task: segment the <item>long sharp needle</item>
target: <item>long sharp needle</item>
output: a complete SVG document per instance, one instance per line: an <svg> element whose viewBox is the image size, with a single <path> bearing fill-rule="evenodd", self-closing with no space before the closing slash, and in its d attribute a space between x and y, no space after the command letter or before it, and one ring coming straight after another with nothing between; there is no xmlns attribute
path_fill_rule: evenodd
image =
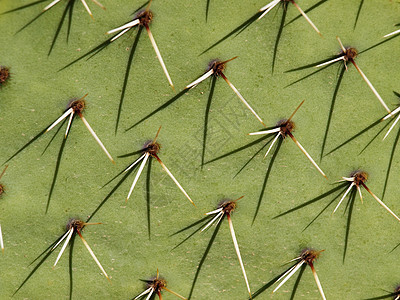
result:
<svg viewBox="0 0 400 300"><path fill-rule="evenodd" d="M171 290L165 287L163 287L163 289L176 296L183 300L187 300L188 299Z"/></svg>
<svg viewBox="0 0 400 300"><path fill-rule="evenodd" d="M85 0L81 0L82 3L89 15L93 18L93 15Z"/></svg>
<svg viewBox="0 0 400 300"><path fill-rule="evenodd" d="M258 11L261 11L259 12L264 11L263 14L257 19L259 20L264 17L267 13L275 7L281 0L275 0L271 2L263 7Z"/></svg>
<svg viewBox="0 0 400 300"><path fill-rule="evenodd" d="M378 99L389 114L391 114L391 112L390 110L379 94L373 86L366 76L354 61L353 59L352 61L351 61L364 80L367 84Z"/></svg>
<svg viewBox="0 0 400 300"><path fill-rule="evenodd" d="M321 32L318 29L315 25L307 15L298 5L295 1L292 0L291 2L299 11L307 21L320 36L322 36Z"/></svg>
<svg viewBox="0 0 400 300"><path fill-rule="evenodd" d="M53 268L55 267L62 255L71 238L74 231L74 230L73 226L70 230L69 228L69 233L63 245L61 250L60 251L59 255L58 255L56 260L53 266Z"/></svg>
<svg viewBox="0 0 400 300"><path fill-rule="evenodd" d="M110 280L106 272L99 261L90 247L86 241L81 234L79 230L77 230L77 232L85 246L96 263L104 275L105 275L108 280Z"/></svg>
<svg viewBox="0 0 400 300"><path fill-rule="evenodd" d="M212 225L217 218L224 215L224 213L222 211L222 209L208 224L200 231L202 232L208 228L208 227Z"/></svg>
<svg viewBox="0 0 400 300"><path fill-rule="evenodd" d="M315 167L320 173L321 175L327 179L327 176L325 174L316 163L303 147L295 138L290 132L288 133L292 139L295 143L301 150L306 156Z"/></svg>
<svg viewBox="0 0 400 300"><path fill-rule="evenodd" d="M264 127L266 127L265 123L263 121L258 115L255 111L244 98L232 83L228 80L226 76L221 72L221 76L231 88L243 103L251 112L259 121Z"/></svg>
<svg viewBox="0 0 400 300"><path fill-rule="evenodd" d="M192 200L185 190L183 188L176 179L166 166L164 164L158 156L156 156L157 161L160 163L162 167L167 173L174 182L178 187L181 191L191 203L195 206L194 202Z"/></svg>
<svg viewBox="0 0 400 300"><path fill-rule="evenodd" d="M305 261L303 260L297 264L292 270L282 281L273 291L272 293L276 292L288 279L290 279L291 275L292 277L296 271L302 266Z"/></svg>
<svg viewBox="0 0 400 300"><path fill-rule="evenodd" d="M317 65L315 66L316 68L330 64L341 60L345 61L345 57L344 55L339 57L328 61Z"/></svg>
<svg viewBox="0 0 400 300"><path fill-rule="evenodd" d="M138 299L143 296L150 292L152 289L151 287L149 288L136 297L135 296L134 300Z"/></svg>
<svg viewBox="0 0 400 300"><path fill-rule="evenodd" d="M185 89L188 89L193 87L197 85L201 82L208 78L209 77L214 74L214 70L212 69L210 70L194 81L185 87Z"/></svg>
<svg viewBox="0 0 400 300"><path fill-rule="evenodd" d="M129 29L139 24L140 22L140 20L138 19L134 19L134 20L123 25L114 29L108 31L106 34L110 34L121 30L128 29Z"/></svg>
<svg viewBox="0 0 400 300"><path fill-rule="evenodd" d="M275 137L270 146L268 150L264 156L264 160L266 158L273 146L276 142L280 135L280 133L278 133Z"/></svg>
<svg viewBox="0 0 400 300"><path fill-rule="evenodd" d="M400 218L384 203L373 193L370 190L364 183L363 185L364 187L378 203L382 206L394 217L400 222Z"/></svg>
<svg viewBox="0 0 400 300"><path fill-rule="evenodd" d="M351 190L351 189L355 184L353 181L350 186L348 188L344 194L335 208L332 214L335 213L338 208L347 195Z"/></svg>
<svg viewBox="0 0 400 300"><path fill-rule="evenodd" d="M67 126L65 134L65 138L67 138L70 128L71 124L72 124L72 120L74 115L74 113L73 111L70 115Z"/></svg>
<svg viewBox="0 0 400 300"><path fill-rule="evenodd" d="M169 83L173 90L174 90L174 86L171 79L164 62L162 58L161 54L158 48L154 38L148 26L145 26L150 40L154 49L156 53L156 55L159 61L166 76Z"/></svg>
<svg viewBox="0 0 400 300"><path fill-rule="evenodd" d="M387 136L388 136L392 129L393 129L400 119L400 114L393 123L390 128L385 135L383 139L384 140L385 140Z"/></svg>
<svg viewBox="0 0 400 300"><path fill-rule="evenodd" d="M242 271L250 297L251 300L252 296L247 277L246 273L242 260L239 248L235 234L230 214L227 214L227 219L228 221L231 234L234 245Z"/></svg>
<svg viewBox="0 0 400 300"><path fill-rule="evenodd" d="M55 5L62 0L56 0L52 2L46 6L43 10L44 11L48 10L49 9Z"/></svg>
<svg viewBox="0 0 400 300"><path fill-rule="evenodd" d="M146 153L144 154L140 157L133 163L129 166L123 171L125 173L131 169L132 168L146 156Z"/></svg>
<svg viewBox="0 0 400 300"><path fill-rule="evenodd" d="M396 34L400 33L400 29L398 30L397 30L384 36L385 38Z"/></svg>
<svg viewBox="0 0 400 300"><path fill-rule="evenodd" d="M278 132L280 132L281 128L279 127L276 128L268 130L261 131L249 133L248 135L257 135L268 134Z"/></svg>
<svg viewBox="0 0 400 300"><path fill-rule="evenodd" d="M147 161L150 155L149 153L146 153L144 158L135 177L135 178L130 189L127 197L126 200L127 201L130 197L137 182L140 176Z"/></svg>
<svg viewBox="0 0 400 300"><path fill-rule="evenodd" d="M73 110L74 109L70 108L62 114L55 122L46 129L46 132L50 131L53 128L58 124L70 114L74 113L73 112Z"/></svg>
<svg viewBox="0 0 400 300"><path fill-rule="evenodd" d="M310 266L316 282L318 288L320 293L323 300L326 300L325 294L324 294L321 283L320 282L314 267L312 263L310 263Z"/></svg>
<svg viewBox="0 0 400 300"><path fill-rule="evenodd" d="M115 164L115 162L108 151L107 150L103 144L94 131L84 117L80 112L79 115L82 120L89 131L96 141L100 146L101 148L105 153L110 160Z"/></svg>

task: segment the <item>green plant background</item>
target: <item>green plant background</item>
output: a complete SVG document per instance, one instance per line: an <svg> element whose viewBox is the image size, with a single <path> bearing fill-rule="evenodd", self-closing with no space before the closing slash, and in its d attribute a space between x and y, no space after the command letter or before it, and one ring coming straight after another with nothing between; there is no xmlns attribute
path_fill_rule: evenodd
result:
<svg viewBox="0 0 400 300"><path fill-rule="evenodd" d="M91 221L104 224L85 228L83 234L110 276L112 284L106 281L80 241L76 240L73 261L74 299L129 299L143 290L141 279L153 276L158 268L173 291L188 295L196 268L212 232L199 233L175 251L170 251L185 235L169 237L174 232L202 217L204 213L213 209L221 199L244 196L232 218L251 287L254 291L285 269L283 264L296 256L303 247L326 249L315 265L328 299L360 299L384 294L383 289L391 291L399 281L399 250L389 253L400 240L397 222L366 193L363 205L357 198L351 227L348 252L345 265L342 259L346 220L343 207L333 216L328 209L307 231L301 231L325 204L319 203L277 220L272 217L328 190L334 182L359 167L370 173L369 187L380 197L395 133L384 142L379 139L362 155L357 154L374 134L369 133L322 160L320 164L330 181L323 179L290 139L284 141L270 177L258 218L252 227L251 222L269 160L262 160L263 152L234 180L233 175L257 149L250 149L200 168L203 123L209 84L204 82L164 110L129 132L123 131L173 96L145 32L141 37L132 68L118 134L114 135L115 120L128 52L136 34L126 35L89 61L82 61L61 72L56 70L106 39L105 32L129 20L131 14L143 1L102 0L108 10L103 11L88 1L96 20L91 20L80 3L76 3L70 40L65 43L65 26L50 57L47 53L64 4L59 4L18 35L14 33L39 12L44 4L0 17L0 64L11 67L12 81L0 90L0 161L4 161L31 138L61 114L69 99L88 93L86 118L114 157L139 149L162 126L159 141L162 145L161 158L195 201L197 209L191 205L157 163L153 162L151 188L151 241L147 234L145 180L144 173L127 204L125 198L134 176L123 184ZM271 74L272 51L281 15L276 9L235 38L230 39L203 55L198 54L255 13L266 1L211 1L209 20L205 22L206 0L155 1L151 4L154 18L151 28L178 92L203 72L211 59L240 57L229 64L225 74L269 125L289 115L302 100L307 100L294 118L297 127L294 134L314 158L318 158L337 73L336 65L287 89L283 87L309 72L283 73L287 70L334 55L340 50L334 36L338 35L346 45L364 49L382 40L383 35L395 30L394 24L400 22L400 6L398 0L366 0L357 27L353 29L359 1L331 0L308 14L324 35L321 39L302 18L284 28L278 51L275 73ZM57 182L48 214L44 212L61 136L57 138L45 154L40 155L52 135L44 136L10 162L2 181L8 190L0 200L1 222L5 243L5 254L0 256L0 299L8 299L32 269L28 264L62 233L69 218L78 216L85 220L110 190L101 186L131 162L133 158L117 159L116 167L110 163L79 120L74 125L65 149ZM222 80L218 80L211 109L206 161L256 139L246 134L261 127ZM226 222L222 227L204 265L192 299L247 299L246 289ZM331 149L384 114L384 110L354 68L350 66L339 91L327 148ZM391 108L397 107L398 100L391 91L399 91L399 38L358 56L357 62ZM13 299L65 299L69 297L68 252L52 271L56 254L52 255ZM385 200L395 213L400 214L398 177L400 165L396 156ZM296 298L316 299L320 297L310 270L306 270ZM261 299L288 299L294 283L292 278L275 295L266 290ZM0 13L29 2L4 0L0 4ZM288 21L298 15L297 10L289 4ZM299 1L304 10L313 4ZM165 299L174 299L173 295L165 294Z"/></svg>

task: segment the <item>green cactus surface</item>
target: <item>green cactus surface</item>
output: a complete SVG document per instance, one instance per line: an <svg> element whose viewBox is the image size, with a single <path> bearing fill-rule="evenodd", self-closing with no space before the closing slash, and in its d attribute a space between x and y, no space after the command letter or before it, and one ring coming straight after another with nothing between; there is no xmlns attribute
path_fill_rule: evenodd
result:
<svg viewBox="0 0 400 300"><path fill-rule="evenodd" d="M172 234L201 219L224 199L240 199L231 217L252 294L288 268L287 263L307 248L324 250L314 264L327 299L366 299L392 293L400 282L400 247L392 251L400 242L400 224L362 186L363 204L356 193L353 204L346 198L336 212L332 213L340 198L336 199L307 229L303 230L333 198L334 194L296 211L274 218L336 187L337 181L360 169L370 174L365 185L395 213L400 216L400 150L394 147L398 141L399 123L383 142L388 127L360 154L364 147L386 123L380 123L334 152L330 151L388 113L349 61L337 93L322 160L320 156L333 97L343 63L339 62L297 83L291 84L318 69L312 68L291 72L287 71L336 56L342 51L335 37L339 36L345 47L355 47L360 54L354 59L392 111L399 106L400 80L400 36L382 37L400 27L400 4L399 0L328 0L306 13L324 36L319 36L307 22L300 14L291 1L287 3L285 26L280 28L283 10L279 4L265 16L205 52L210 47L258 12L269 0L239 1L192 0L152 1L153 19L149 26L176 89L169 86L146 31L143 27L126 77L127 64L138 29L132 29L89 59L84 58L62 70L66 66L111 37L106 32L132 20L134 11L147 4L144 0L100 0L106 10L87 0L94 19L88 15L81 1L62 0L24 29L20 29L39 14L50 0L8 13L1 14L36 1L0 0L0 65L10 68L10 79L0 85L0 163L9 167L0 179L6 191L0 196L0 221L5 248L0 257L0 299L132 299L147 288L143 280L154 280L158 270L172 291L188 298L197 268L216 227L195 234L177 248L172 249L195 230ZM224 219L201 269L191 299L249 299L227 221ZM272 150L264 160L267 145L237 174L246 162L264 145L265 141L222 158L216 159L262 137L247 134L265 129L220 76L205 81L184 92L186 86L206 72L210 62L216 59L223 61L236 57L226 65L223 72L269 128L286 118L304 101L292 120L295 124L293 134L325 173L328 180L323 177L288 136L283 140L275 157ZM84 116L117 163L112 164L91 135L80 118L76 115L64 148L47 213L46 208L66 123L43 154L58 127L41 136L8 162L10 157L62 114L70 101L87 95ZM130 198L126 199L137 170L133 171L98 210L92 215L122 177L104 185L142 155L119 157L142 149L146 143L153 140L161 125L157 141L161 146L158 155L195 203L191 204L154 157L150 171L145 167ZM13 297L16 291L38 262L30 263L64 233L71 217L103 224L84 226L82 234L109 276L109 283L77 235L71 258L68 246L56 266L52 268L62 245L51 254ZM306 267L293 299L321 299L320 294L309 267ZM256 299L290 299L296 279L296 274L273 294L274 284ZM49 50L66 5L74 5L66 16L50 54ZM117 131L115 131L124 78L128 78ZM297 0L305 12L319 1ZM259 199L272 158L273 163L260 203ZM163 299L180 299L161 288ZM280 31L280 37L273 69L274 48ZM382 198L391 157L390 175ZM153 113L169 100L170 105ZM205 123L208 128L204 145Z"/></svg>

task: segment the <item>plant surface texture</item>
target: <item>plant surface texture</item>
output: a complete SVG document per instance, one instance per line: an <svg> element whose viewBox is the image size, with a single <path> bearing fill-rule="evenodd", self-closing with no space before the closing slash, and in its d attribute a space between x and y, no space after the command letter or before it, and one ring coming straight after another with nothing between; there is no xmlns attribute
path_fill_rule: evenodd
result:
<svg viewBox="0 0 400 300"><path fill-rule="evenodd" d="M250 299L247 284L256 299L322 299L313 274L315 270L327 299L367 299L392 294L400 283L399 236L400 222L371 195L368 190L396 215L400 216L400 174L399 123L383 138L399 114L377 122L389 113L352 63L353 58L318 67L302 68L334 59L345 53L338 42L357 50L355 61L391 112L400 106L400 33L383 38L400 27L400 4L398 0L359 0L296 1L320 32L321 37L301 14L292 1L282 1L258 21L259 10L271 1L155 0L151 2L151 20L144 20L113 41L121 31L106 33L133 20L150 4L142 0L102 0L103 10L95 1L85 0L94 18L89 15L82 1L62 0L41 14L50 1L0 0L0 71L9 68L6 75L0 75L0 173L8 166L0 180L0 220L4 251L0 256L0 299L132 299L144 292L141 299L181 299L168 290L189 299ZM66 140L65 135L70 115L49 131L37 136L68 110L72 100L82 99L86 106L74 116ZM279 284L272 281L292 266L298 266L298 271L273 293ZM226 63L203 81L192 87L187 86L217 65L215 60ZM238 199L233 210L204 214L220 209L222 201ZM86 120L114 160L113 164L87 128ZM325 174L326 180L296 144L296 139ZM307 249L315 249L315 260L299 257ZM348 189L360 169L368 174ZM71 219L102 224L71 226ZM152 43L153 37L167 71L163 70ZM269 135L248 134L279 128ZM141 157L140 161L124 173L120 173ZM222 217L206 228L214 216ZM55 242L69 234L54 250ZM333 214L335 208L347 190L346 196ZM356 187L362 189L362 202ZM332 151L355 135L354 139ZM132 192L132 183L140 172ZM63 253L53 268L61 249ZM298 106L289 123L285 123Z"/></svg>

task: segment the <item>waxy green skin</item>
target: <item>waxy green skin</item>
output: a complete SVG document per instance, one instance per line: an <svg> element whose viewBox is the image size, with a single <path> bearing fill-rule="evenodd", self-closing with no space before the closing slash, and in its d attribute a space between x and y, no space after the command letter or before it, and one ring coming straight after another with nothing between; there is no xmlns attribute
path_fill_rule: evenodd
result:
<svg viewBox="0 0 400 300"><path fill-rule="evenodd" d="M151 206L152 237L148 240L146 216L146 182L138 182L133 197L126 203L125 198L131 182L126 182L95 216L103 225L86 229L85 236L111 278L112 284L106 283L84 246L76 242L74 249L74 299L128 299L144 290L140 279L146 278L158 268L174 290L187 297L201 255L210 238L199 234L196 240L170 252L177 242L168 235L197 220L222 197L245 196L233 221L251 287L254 291L283 270L282 264L293 258L306 246L326 250L315 266L328 299L365 299L385 294L381 289L392 291L399 282L398 249L388 254L399 241L397 222L366 195L363 205L356 199L346 262L342 264L345 219L340 213L326 214L303 233L303 228L323 207L302 210L288 218L270 219L330 189L334 180L360 167L370 174L368 187L380 197L395 131L383 143L379 137L362 155L356 156L372 137L367 134L322 159L321 166L329 178L327 183L296 147L283 145L275 163L256 222L250 227L268 161L262 161L264 153L260 153L249 167L234 179L231 178L255 151L251 149L201 168L202 127L209 88L208 82L202 83L168 108L124 134L124 130L176 95L166 81L147 36L142 35L135 56L120 122L120 131L114 135L115 121L128 52L136 35L124 37L92 59L75 65L61 72L56 71L107 38L104 33L128 20L131 13L146 1L104 0L105 12L90 3L95 20L77 2L69 44L60 38L49 58L48 51L61 11L56 7L18 35L14 33L41 10L40 6L0 17L0 64L11 67L12 79L0 91L0 161L4 161L64 110L68 99L88 93L87 119L115 157L142 147L162 124L162 158L196 203L197 209L190 205L167 175L154 167L152 171ZM210 59L239 56L224 72L267 124L275 124L303 100L304 104L296 115L296 137L317 162L337 72L334 66L291 87L283 88L309 72L283 73L290 69L335 55L340 52L335 36L348 45L362 50L382 40L382 36L399 28L400 6L396 1L365 0L355 31L354 24L359 1L330 0L308 15L325 36L322 40L302 17L285 27L278 49L274 75L271 75L272 52L279 24L271 13L241 33L200 56L201 52L255 13L266 1L211 1L207 24L205 20L206 0L164 2L154 0L152 7L154 18L151 28L178 92L205 70ZM65 150L57 185L49 214L44 215L48 185L52 178L57 146L40 156L51 136L23 152L10 163L4 182L8 189L0 200L0 215L6 253L0 256L0 298L8 299L30 271L28 264L64 231L63 226L72 215L84 218L96 208L108 191L99 188L130 162L131 158L116 159L117 166L112 166L81 124L74 127ZM210 115L206 162L253 140L246 134L261 129L259 122L245 110L226 84L218 84ZM342 82L326 147L328 151L383 116L385 112L358 74L348 74ZM246 299L247 294L227 226L222 226L204 266L193 299ZM399 91L400 74L398 68L400 38L395 38L357 57L358 62L390 108L397 108L398 100L391 91ZM53 259L46 262L15 297L20 298L66 299L69 293L67 258L52 271ZM295 298L320 299L313 277L305 271ZM400 190L394 179L388 185L384 201L396 213L400 212L397 196ZM288 292L280 291L272 296L268 290L258 299L287 299ZM1 0L0 11L16 8L14 1ZM400 160L394 159L391 178L399 178ZM299 15L291 6L286 17L289 21ZM299 4L305 10L312 4L299 0ZM288 281L282 288L291 290L293 282ZM165 299L175 299L172 295L164 295Z"/></svg>

